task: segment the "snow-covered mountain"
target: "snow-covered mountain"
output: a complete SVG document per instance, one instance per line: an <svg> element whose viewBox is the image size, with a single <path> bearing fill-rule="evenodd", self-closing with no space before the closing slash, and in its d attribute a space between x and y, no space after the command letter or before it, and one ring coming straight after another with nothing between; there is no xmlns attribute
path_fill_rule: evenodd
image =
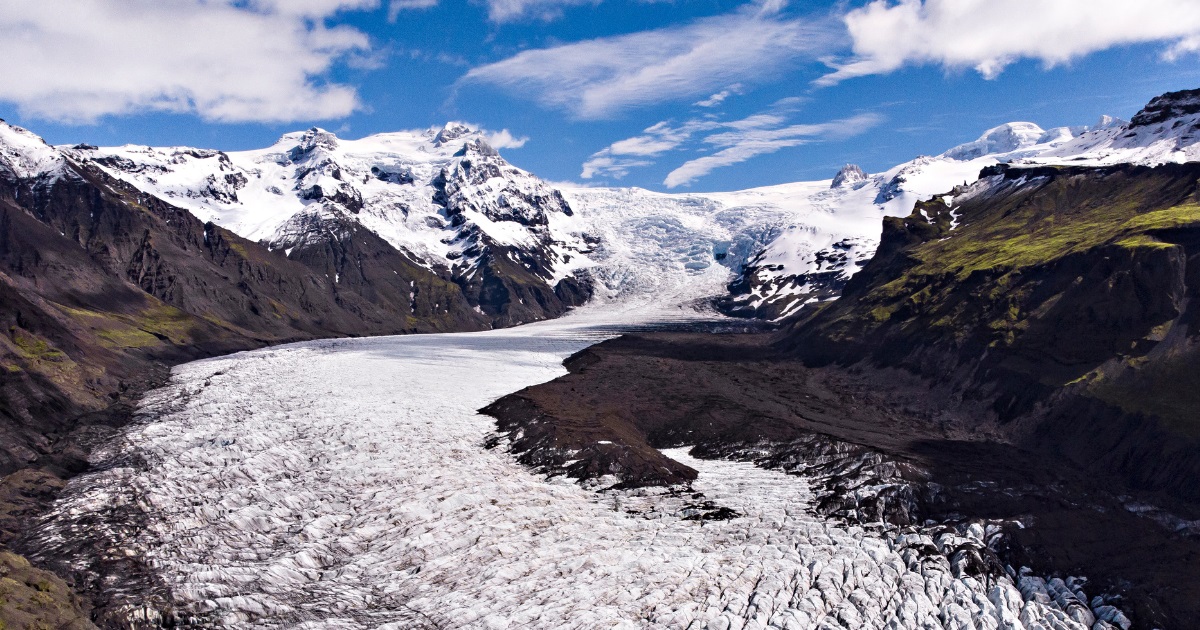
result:
<svg viewBox="0 0 1200 630"><path fill-rule="evenodd" d="M63 164L63 157L60 151L48 145L43 139L24 129L12 126L0 121L0 175L12 179L36 179L57 172Z"/></svg>
<svg viewBox="0 0 1200 630"><path fill-rule="evenodd" d="M363 233L377 237L412 261L459 285L468 301L499 326L552 317L589 299L593 291L604 297L676 294L682 299L721 298L727 311L776 319L796 313L805 304L834 297L876 248L883 216L906 216L916 202L976 181L981 170L998 163L1103 165L1117 163L1156 164L1200 159L1200 90L1159 96L1129 122L1105 117L1092 126L1043 129L1030 122L1013 122L990 129L974 141L870 175L849 164L830 179L724 193L664 194L633 188L556 187L508 163L489 143L487 133L456 123L425 131L389 133L349 141L317 128L285 135L270 148L233 153L183 147L49 147L31 133L0 123L0 162L24 178L53 172L63 159L92 164L147 193L326 273L336 283L352 281L357 267L369 263L376 251L362 251Z"/></svg>
<svg viewBox="0 0 1200 630"><path fill-rule="evenodd" d="M355 261L346 269L345 251L354 231L366 228L417 263L460 284L469 301L501 326L554 316L587 298L586 287L573 280L588 246L580 234L568 232L564 223L573 213L559 192L538 178L509 164L489 145L485 135L456 123L437 130L383 134L357 140L343 140L321 129L287 134L267 149L230 153L185 147L161 148L130 146L103 148L81 145L63 149L70 157L99 165L111 175L238 234L313 265L326 264L335 281L354 273Z"/></svg>
<svg viewBox="0 0 1200 630"><path fill-rule="evenodd" d="M849 278L873 255L879 239L879 220L884 216L907 216L917 201L952 192L977 180L982 169L997 164L1101 166L1126 163L1150 166L1200 160L1200 89L1158 96L1128 122L1105 115L1093 126L1062 127L1046 130L1030 122L1013 122L990 129L974 141L956 146L937 156L922 156L881 173L867 175L851 164L841 170L828 186L795 184L709 197L734 204L748 204L756 196L768 204L789 204L793 209L791 222L773 227L774 236L746 262L732 288L729 308L772 319L793 315L806 303L835 297Z"/></svg>

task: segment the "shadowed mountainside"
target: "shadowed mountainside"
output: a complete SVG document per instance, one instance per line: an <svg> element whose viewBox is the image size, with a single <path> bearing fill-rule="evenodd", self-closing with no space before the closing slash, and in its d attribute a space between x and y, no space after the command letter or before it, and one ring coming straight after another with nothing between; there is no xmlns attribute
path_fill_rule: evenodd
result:
<svg viewBox="0 0 1200 630"><path fill-rule="evenodd" d="M1154 167L994 169L983 182L948 206L940 199L920 204L908 218L886 219L879 253L847 286L844 295L795 325L782 347L809 363L850 365L861 362L904 369L951 386L964 401L984 403L1007 438L1030 449L1106 474L1117 473L1135 489L1164 492L1192 502L1200 501L1200 430L1195 372L1182 367L1196 364L1200 284L1200 163Z"/></svg>

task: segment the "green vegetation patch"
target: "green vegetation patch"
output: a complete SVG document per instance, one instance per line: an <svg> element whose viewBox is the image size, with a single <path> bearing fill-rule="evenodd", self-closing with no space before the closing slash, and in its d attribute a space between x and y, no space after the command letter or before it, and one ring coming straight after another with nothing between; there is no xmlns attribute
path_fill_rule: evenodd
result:
<svg viewBox="0 0 1200 630"><path fill-rule="evenodd" d="M61 579L51 573L32 567L25 558L8 552L0 552L0 625L2 629L47 628L70 630L94 629L95 627L83 610L77 597Z"/></svg>
<svg viewBox="0 0 1200 630"><path fill-rule="evenodd" d="M920 275L952 273L962 280L974 272L1019 269L1034 266L1110 243L1129 248L1170 248L1171 244L1163 243L1144 233L1153 230L1185 227L1200 224L1200 205L1185 204L1151 212L1141 212L1143 204L1137 195L1122 195L1103 203L1087 200L1075 203L1057 193L1006 199L999 208L987 210L987 215L950 233L949 238L929 242L917 247L913 255L922 262L912 273Z"/></svg>
<svg viewBox="0 0 1200 630"><path fill-rule="evenodd" d="M1200 223L1200 204L1185 204L1162 210L1145 213L1128 220L1123 227L1130 231L1144 231L1162 229L1171 229L1195 226Z"/></svg>
<svg viewBox="0 0 1200 630"><path fill-rule="evenodd" d="M181 344L185 343L195 334L196 322L195 318L180 309L164 304L160 304L143 311L137 319L139 327L142 330L168 338L172 343Z"/></svg>
<svg viewBox="0 0 1200 630"><path fill-rule="evenodd" d="M146 348L163 344L165 340L177 344L186 344L194 335L197 322L195 318L183 311L165 304L151 305L136 314L122 314L74 308L57 304L59 309L79 323L91 329L103 345L113 348Z"/></svg>
<svg viewBox="0 0 1200 630"><path fill-rule="evenodd" d="M140 329L129 317L112 313L94 311L69 307L62 305L56 305L62 311L80 324L92 330L103 346L114 348L141 348L159 345L161 341L153 335Z"/></svg>
<svg viewBox="0 0 1200 630"><path fill-rule="evenodd" d="M11 331L13 343L22 354L28 358L45 361L56 362L64 361L68 359L67 355L44 339L22 329L14 327Z"/></svg>

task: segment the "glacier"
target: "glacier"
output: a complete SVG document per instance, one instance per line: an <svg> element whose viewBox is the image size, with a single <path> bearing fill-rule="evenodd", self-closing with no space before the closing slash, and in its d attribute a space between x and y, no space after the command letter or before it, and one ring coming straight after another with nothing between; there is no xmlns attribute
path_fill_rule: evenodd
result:
<svg viewBox="0 0 1200 630"><path fill-rule="evenodd" d="M94 471L75 479L39 528L40 547L63 556L73 540L90 541L71 568L86 572L95 555L141 559L165 588L164 602L185 626L261 628L1011 628L1097 629L1122 627L1118 610L1098 620L1078 587L1025 575L987 579L956 574L944 557L917 552L931 542L882 527L853 526L817 516L806 478L754 467L751 463L695 459L679 448L665 454L700 471L689 488L616 490L537 475L518 464L503 448L484 449L495 425L475 410L508 393L561 376L565 357L624 330L645 325L685 325L714 320L714 314L651 300L625 299L587 306L557 320L486 332L306 342L191 363L176 368L171 383L144 398L136 424L92 455ZM165 613L147 606L153 598L135 586L122 586L126 619L156 621ZM689 502L700 496L739 515L727 520L688 520ZM706 282L685 274L679 296L689 295Z"/></svg>

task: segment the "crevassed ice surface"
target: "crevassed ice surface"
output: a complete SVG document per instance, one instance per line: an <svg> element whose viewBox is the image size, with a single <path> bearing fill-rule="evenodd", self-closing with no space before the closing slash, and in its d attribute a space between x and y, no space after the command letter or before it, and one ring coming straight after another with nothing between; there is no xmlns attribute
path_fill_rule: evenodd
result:
<svg viewBox="0 0 1200 630"><path fill-rule="evenodd" d="M172 383L144 400L145 420L96 456L101 460L132 452L143 465L114 466L76 479L49 522L49 530L102 530L124 553L140 555L166 581L181 612L202 626L289 628L1084 628L1047 597L1027 588L1029 601L1007 580L954 579L945 563L922 561L886 536L815 517L805 480L741 463L695 460L683 448L667 454L701 471L692 491L742 514L738 519L702 523L682 519L682 499L664 491L597 493L563 479L545 479L518 465L503 448L482 448L494 424L474 411L506 393L563 375L563 358L632 324L703 317L692 311L622 301L591 307L559 320L491 332L309 342L187 364L176 369ZM147 525L137 529L94 517L99 506L137 502Z"/></svg>

